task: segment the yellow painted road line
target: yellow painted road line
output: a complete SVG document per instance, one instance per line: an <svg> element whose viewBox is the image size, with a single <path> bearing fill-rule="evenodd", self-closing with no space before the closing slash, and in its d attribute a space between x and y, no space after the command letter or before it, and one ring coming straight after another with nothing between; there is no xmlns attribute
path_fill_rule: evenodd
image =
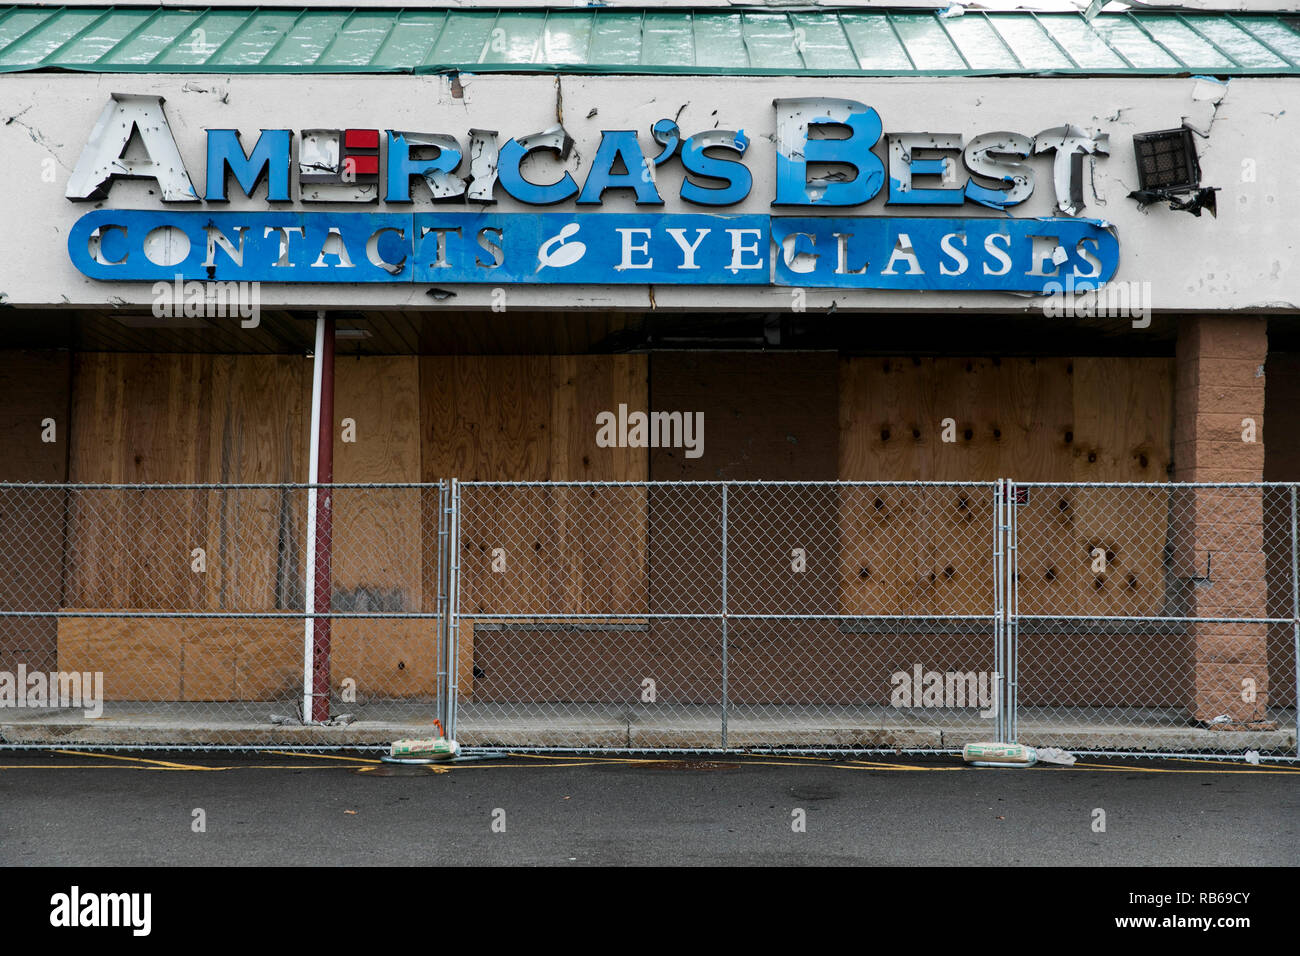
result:
<svg viewBox="0 0 1300 956"><path fill-rule="evenodd" d="M830 765L834 769L865 770L922 772L964 770L963 766L947 766L925 767L910 765L895 765L879 763L858 762L847 765Z"/></svg>
<svg viewBox="0 0 1300 956"><path fill-rule="evenodd" d="M531 766L526 764L511 764L494 761L474 761L458 764L451 763L433 764L427 766L448 769L495 768L502 767L519 769ZM607 760L583 760L585 761L547 764L544 766L554 768L596 766L607 765L611 762Z"/></svg>
<svg viewBox="0 0 1300 956"><path fill-rule="evenodd" d="M205 767L146 762L121 764L106 763L86 764L0 764L0 770L77 770L106 769L150 771L188 770L224 771L261 770L302 771L307 770L355 770L369 773L382 763L367 764L355 767L332 764L301 765L253 764L238 766L215 766ZM1296 775L1300 770L1273 769L1228 771L1213 769L1171 768L1143 768L1090 765L1055 768L1083 772L1206 774ZM416 765L435 773L478 768L508 768L521 769L529 767L567 768L610 765L610 760L556 763L538 765L501 763L493 761ZM966 770L964 766L921 767L909 765L862 764L824 764L827 769L892 772L945 772ZM802 764L763 763L755 765L806 766ZM998 768L971 768L977 770Z"/></svg>
<svg viewBox="0 0 1300 956"><path fill-rule="evenodd" d="M299 752L276 750L268 750L260 752L295 757L344 761L350 761L368 764L379 764L384 761L376 759L306 752Z"/></svg>
<svg viewBox="0 0 1300 956"><path fill-rule="evenodd" d="M784 758L779 760L774 759L770 760L758 758L751 758L733 762L739 762L741 766L748 765L773 766L787 766L808 767L808 764L792 762ZM819 766L834 766L830 764L823 762Z"/></svg>
<svg viewBox="0 0 1300 956"><path fill-rule="evenodd" d="M1261 758L1261 764L1249 764L1242 760L1231 761L1223 760L1200 760L1193 758L1186 758L1169 757L1165 758L1158 758L1171 762L1181 762L1195 764L1205 767L1219 767L1246 770L1256 767L1286 769L1286 764L1266 762L1268 758Z"/></svg>
<svg viewBox="0 0 1300 956"><path fill-rule="evenodd" d="M266 770L350 770L371 771L385 762L377 759L293 751L260 751L297 758L315 758L318 762L307 761L290 765L253 763L236 766L208 766L109 753L54 749L48 753L89 758L98 762L87 764L0 764L0 770L105 769L229 771L245 769ZM551 754L519 753L496 759L421 764L433 773L476 767L526 768L535 767L569 768L613 765L632 767L684 763L683 757L580 757ZM1201 766L1171 768L1078 762L1072 766L1042 765L1050 769L1122 773L1300 775L1300 768L1275 765L1259 766L1203 762L1188 758L1179 758L1183 762ZM870 770L894 772L942 772L968 769L966 764L929 766L852 759L845 763L829 763L827 758L810 758L818 761L814 766L845 770ZM807 759L798 756L770 759L742 756L728 760L724 754L703 759L715 763L733 763L741 766L785 766L808 767Z"/></svg>
<svg viewBox="0 0 1300 956"><path fill-rule="evenodd" d="M187 770L194 769L218 771L236 771L245 769L264 770L342 770L351 768L332 765L276 765L262 764L242 766L189 767L184 765L172 766L156 766L148 764L122 764L99 763L86 765L74 764L18 764L10 765L0 764L0 770L48 770L77 769L81 770L96 769L151 771Z"/></svg>
<svg viewBox="0 0 1300 956"><path fill-rule="evenodd" d="M422 768L433 773L445 773L454 770L463 770L479 768L511 768L519 769L539 765L516 764L506 764L493 761L473 762L455 764L447 762L409 765ZM550 768L598 766L607 763L603 761L585 761L581 762L549 764L543 765ZM371 766L364 766L356 768L361 773L370 772L378 768Z"/></svg>
<svg viewBox="0 0 1300 956"><path fill-rule="evenodd" d="M650 758L617 756L585 755L581 758L598 762L622 763L630 761L651 762L665 762L669 760L681 758ZM517 759L550 760L554 761L574 759L574 755L552 754L540 754L520 752L507 752L509 759Z"/></svg>
<svg viewBox="0 0 1300 956"><path fill-rule="evenodd" d="M893 770L898 769L920 770L943 769L962 769L961 766L926 767L908 764L889 763L881 761L874 761L856 759L848 761L850 764L864 767Z"/></svg>
<svg viewBox="0 0 1300 956"><path fill-rule="evenodd" d="M180 763L136 757L93 752L83 752L57 749L52 752L60 754L123 761L139 764L148 765L154 768L163 768L171 770L192 770L199 771L222 770L229 769L222 767L212 767Z"/></svg>
<svg viewBox="0 0 1300 956"><path fill-rule="evenodd" d="M755 759L763 759L767 757L778 758L784 760L819 761L827 761L835 758L828 756L804 755L797 754L755 754L739 754L736 756L749 756Z"/></svg>
<svg viewBox="0 0 1300 956"><path fill-rule="evenodd" d="M579 764L547 764L551 766L607 765L640 766L659 764L675 764L688 762L694 758L682 757L648 758L643 757L594 757L583 758L586 762ZM808 766L804 763L796 763L790 758L769 759L760 757L734 756L721 754L695 758L702 762L717 763L734 763L752 766ZM521 754L511 754L512 757L567 761L575 758L556 755ZM508 764L512 766L528 766L525 764ZM821 760L826 758L810 758Z"/></svg>
<svg viewBox="0 0 1300 956"><path fill-rule="evenodd" d="M368 766L356 768L331 764L294 764L286 765L254 764L253 765L235 766L223 768L228 770L259 769L291 770L295 771L310 770L339 770L362 769L372 769Z"/></svg>
<svg viewBox="0 0 1300 956"><path fill-rule="evenodd" d="M6 765L0 764L0 770L36 770L59 769L76 769L80 770L95 769L108 769L121 770L128 769L143 770L156 768L134 765L124 767L112 764L100 763L96 764L77 765L65 764L22 764Z"/></svg>
<svg viewBox="0 0 1300 956"><path fill-rule="evenodd" d="M1296 775L1300 770L1275 769L1242 769L1241 770L1174 768L1137 767L1119 767L1107 765L1077 763L1072 767L1062 769L1074 769L1100 772L1149 773L1198 774L1212 774L1229 775L1233 774L1270 775Z"/></svg>

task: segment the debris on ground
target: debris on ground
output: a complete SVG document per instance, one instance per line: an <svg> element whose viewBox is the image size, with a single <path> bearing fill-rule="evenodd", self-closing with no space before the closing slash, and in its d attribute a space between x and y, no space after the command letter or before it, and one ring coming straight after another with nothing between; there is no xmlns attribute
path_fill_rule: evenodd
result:
<svg viewBox="0 0 1300 956"><path fill-rule="evenodd" d="M1029 767L1038 763L1071 766L1077 761L1074 755L1060 748L1036 748L1014 743L980 742L968 744L963 748L962 756L965 762L981 767Z"/></svg>

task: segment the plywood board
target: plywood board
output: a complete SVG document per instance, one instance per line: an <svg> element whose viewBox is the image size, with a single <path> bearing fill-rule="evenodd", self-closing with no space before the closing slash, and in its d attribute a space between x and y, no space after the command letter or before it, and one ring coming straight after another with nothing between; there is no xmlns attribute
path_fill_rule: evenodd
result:
<svg viewBox="0 0 1300 956"><path fill-rule="evenodd" d="M684 448L650 449L650 476L654 481L757 480L812 482L833 478L838 465L839 360L833 353L747 353L667 352L652 355L650 404L653 410L704 416L703 448L699 457L688 457ZM738 614L763 601L787 613L821 613L834 606L839 547L838 498L824 487L791 485L767 490L735 488L735 506L727 523L732 563L727 572L729 598ZM670 486L655 489L650 500L651 598L657 610L691 612L719 610L721 593L721 497L717 485L697 488ZM792 572L791 551L800 547L809 558L805 572Z"/></svg>
<svg viewBox="0 0 1300 956"><path fill-rule="evenodd" d="M457 633L457 688L459 697L466 701L475 699L475 639L474 620L467 618L463 618L458 621Z"/></svg>
<svg viewBox="0 0 1300 956"><path fill-rule="evenodd" d="M644 488L559 488L551 489L544 503L555 517L554 558L550 563L552 607L574 613L633 613L646 610L647 592L646 544L648 501ZM616 414L620 403L633 410L646 408L646 356L551 356L552 387L550 472L553 480L592 481L643 481L647 474L648 452L647 448L601 447L596 444L597 416L605 412Z"/></svg>
<svg viewBox="0 0 1300 956"><path fill-rule="evenodd" d="M59 620L59 670L103 673L105 701L264 701L297 699L302 689L302 630L300 621L65 617Z"/></svg>
<svg viewBox="0 0 1300 956"><path fill-rule="evenodd" d="M838 477L842 480L889 482L932 479L938 430L933 411L933 361L884 357L842 358L840 366ZM847 614L923 613L929 605L929 565L924 494L916 487L884 486L849 486L840 490L840 514L842 610Z"/></svg>
<svg viewBox="0 0 1300 956"><path fill-rule="evenodd" d="M939 439L939 426L934 407L932 359L868 358L841 358L839 365L839 414L840 420L838 477L845 480L869 481L926 480L933 479L934 445Z"/></svg>
<svg viewBox="0 0 1300 956"><path fill-rule="evenodd" d="M1075 410L1074 479L1080 481L1167 482L1171 456L1174 360L1170 359L1076 358L1074 374ZM1078 597L1079 613L1131 615L1162 613L1165 591L1165 551L1169 518L1169 494L1158 489L1079 489L1072 507L1074 531L1073 551L1091 554L1094 549L1105 549L1106 573L1094 573L1089 562Z"/></svg>
<svg viewBox="0 0 1300 956"><path fill-rule="evenodd" d="M902 614L925 613L931 606L931 591L925 494L920 488L901 485L847 486L840 491L842 609L844 614Z"/></svg>
<svg viewBox="0 0 1300 956"><path fill-rule="evenodd" d="M549 472L551 411L549 360L544 356L426 356L421 359L423 473L427 481L456 477L465 480L544 480ZM534 611L544 606L548 586L543 550L548 550L552 528L543 526L536 502L538 493L511 489L480 489L464 500L461 525L463 595L462 612ZM498 549L507 571L495 572L491 566Z"/></svg>
<svg viewBox="0 0 1300 956"><path fill-rule="evenodd" d="M994 610L993 516L994 512L993 489L981 486L933 486L926 489L924 495L924 521L928 532L927 565L924 569L930 596L928 611L944 615L991 615Z"/></svg>
<svg viewBox="0 0 1300 956"><path fill-rule="evenodd" d="M331 629L331 686L337 691L345 680L351 679L360 698L434 697L437 693L440 656L438 621L434 619L409 619L334 619Z"/></svg>
<svg viewBox="0 0 1300 956"><path fill-rule="evenodd" d="M426 482L441 479L539 481L546 479L596 481L644 480L646 450L596 446L596 414L623 405L645 408L646 362L645 356L431 356L420 359L422 474ZM533 488L474 489L462 497L461 689L463 695L473 694L473 613L518 614L632 612L646 608L645 532L645 491ZM434 593L433 561L425 559L425 595Z"/></svg>
<svg viewBox="0 0 1300 956"><path fill-rule="evenodd" d="M987 481L1008 477L1029 481L1163 481L1170 456L1173 364L1171 359L917 359L850 358L841 361L840 479L872 479ZM1164 511L1152 495L1130 494L1131 523L1118 522L1101 497L1034 489L1030 505L1020 508L1021 612L1122 613L1121 608L1155 609L1163 599ZM935 489L910 517L926 541L915 544L919 594L930 594L922 604L940 613L985 613L992 584L989 559L991 520L989 490ZM857 559L845 552L843 585L845 608L897 607L898 584L872 594L862 569L889 559L889 549L874 555L868 542ZM1100 590L1088 569L1085 545L1098 535L1109 538L1118 562ZM848 527L874 497L851 489L844 498L840 524L847 543L871 531ZM941 441L943 419L953 419L955 442ZM895 548L896 565L910 564L914 554Z"/></svg>
<svg viewBox="0 0 1300 956"><path fill-rule="evenodd" d="M200 405L205 411L210 358L186 355L85 354L74 357L72 435L70 477L77 482L194 482L205 443L195 438L202 433ZM190 551L204 542L206 519L201 506L202 493L119 491L74 499L68 606L131 607L162 610L196 605L202 585L190 568Z"/></svg>
<svg viewBox="0 0 1300 956"><path fill-rule="evenodd" d="M1172 358L1075 358L1074 363L1074 383L1075 431L1073 481L1170 481L1169 468L1172 461L1173 389L1175 363Z"/></svg>
<svg viewBox="0 0 1300 956"><path fill-rule="evenodd" d="M933 414L938 428L945 419L952 419L955 424L955 441L940 441L933 443L934 456L933 479L951 481L992 480L1002 476L998 474L1003 444L994 432L1000 429L1000 412L998 400L1002 367L989 358L939 358L933 360L933 371L930 386Z"/></svg>
<svg viewBox="0 0 1300 956"><path fill-rule="evenodd" d="M264 483L305 482L308 409L303 404L302 380L310 378L307 360L294 356L212 356L212 413L208 421L206 461L197 480L216 482ZM208 609L272 610L296 607L301 599L301 578L305 557L306 492L299 490L243 489L206 495L208 526L206 541L209 558L202 605Z"/></svg>
<svg viewBox="0 0 1300 956"><path fill-rule="evenodd" d="M1000 477L1026 481L1062 480L1070 475L1075 426L1073 359L1059 357L1001 359L997 386L995 426L1000 430L1001 453L996 461L1000 474L982 477L988 481Z"/></svg>
<svg viewBox="0 0 1300 956"><path fill-rule="evenodd" d="M550 457L550 360L545 356L424 356L420 358L422 454L422 469L426 481L455 477L465 480L545 480L548 476Z"/></svg>
<svg viewBox="0 0 1300 956"><path fill-rule="evenodd" d="M82 354L74 362L71 477L82 482L282 482L302 479L303 410L300 399L304 360L295 357L104 354ZM303 503L296 494L249 490L237 491L78 491L71 508L68 607L264 610L290 606L299 594ZM205 549L207 571L192 571L194 548Z"/></svg>
<svg viewBox="0 0 1300 956"><path fill-rule="evenodd" d="M422 550L425 534L436 536L437 523L430 528L423 525L420 489L367 489L343 488L333 493L333 587L339 609L379 608L395 611L423 610ZM420 481L420 456L418 359L413 356L344 357L336 360L334 479L340 483L398 483ZM345 437L343 429L344 420L351 420Z"/></svg>

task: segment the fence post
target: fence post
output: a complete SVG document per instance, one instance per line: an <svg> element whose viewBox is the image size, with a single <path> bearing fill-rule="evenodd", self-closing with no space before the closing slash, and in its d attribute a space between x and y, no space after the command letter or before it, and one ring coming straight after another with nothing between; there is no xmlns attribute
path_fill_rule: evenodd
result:
<svg viewBox="0 0 1300 956"><path fill-rule="evenodd" d="M458 479L452 478L450 485L449 538L448 543L450 553L447 620L449 629L448 650L448 722L443 726L449 740L455 738L458 713L459 598L460 549L459 544L460 518L460 487Z"/></svg>
<svg viewBox="0 0 1300 956"><path fill-rule="evenodd" d="M1291 546L1293 633L1293 658L1295 666L1295 695L1296 755L1300 758L1300 553L1297 548L1297 486L1293 483L1290 487L1291 501Z"/></svg>
<svg viewBox="0 0 1300 956"><path fill-rule="evenodd" d="M1006 542L1007 564L1007 625L1006 629L1007 649L1006 662L1008 670L1006 681L1005 703L1010 742L1017 742L1018 738L1018 584L1018 517L1019 495L1014 480L1008 480L1007 487L1009 494L1009 522Z"/></svg>
<svg viewBox="0 0 1300 956"><path fill-rule="evenodd" d="M1002 658L1003 622L1003 524L1002 513L1004 497L1004 479L997 479L994 490L993 527L993 628L994 674L995 681L1003 681L1004 671ZM1000 686L996 694L995 735L998 741L1004 740L1004 691Z"/></svg>
<svg viewBox="0 0 1300 956"><path fill-rule="evenodd" d="M330 618L316 615L330 610L332 594L331 554L333 488L326 488L323 503L318 486L332 484L334 320L320 310L316 323L313 368L306 553L306 573L304 585L304 658L303 723L324 722L330 718Z"/></svg>
<svg viewBox="0 0 1300 956"><path fill-rule="evenodd" d="M449 597L448 592L448 535L449 507L446 481L441 479L437 482L437 547L436 551L437 573L436 611L438 616L437 638L438 644L438 658L436 715L445 731L450 719L448 711L448 667L450 631L448 624Z"/></svg>
<svg viewBox="0 0 1300 956"><path fill-rule="evenodd" d="M721 536L721 631L722 643L721 706L721 741L723 749L728 748L728 651L728 601L727 588L728 566L728 485L724 483L722 487L721 516L722 521Z"/></svg>

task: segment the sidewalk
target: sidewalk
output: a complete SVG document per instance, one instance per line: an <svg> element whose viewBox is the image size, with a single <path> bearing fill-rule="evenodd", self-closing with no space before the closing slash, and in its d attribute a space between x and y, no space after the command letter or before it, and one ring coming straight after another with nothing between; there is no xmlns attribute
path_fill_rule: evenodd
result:
<svg viewBox="0 0 1300 956"><path fill-rule="evenodd" d="M435 735L431 701L396 700L336 706L335 715L351 712L355 719L345 726L304 726L296 722L298 711L289 703L110 703L100 718L88 718L79 710L0 710L0 744L72 747L94 745L146 746L205 745L260 747L329 746L358 747L386 745L396 738ZM720 706L695 704L619 705L581 703L531 704L466 702L460 708L456 736L465 747L604 749L718 749L724 747ZM968 742L995 738L993 718L979 718L977 710L897 709L886 707L737 705L727 712L727 748L958 749ZM1274 729L1226 730L1189 725L1183 715L1171 710L1103 708L1021 708L1018 738L1021 743L1067 749L1180 752L1257 751L1296 754L1295 711L1274 713ZM292 723L272 723L272 714L290 717Z"/></svg>

